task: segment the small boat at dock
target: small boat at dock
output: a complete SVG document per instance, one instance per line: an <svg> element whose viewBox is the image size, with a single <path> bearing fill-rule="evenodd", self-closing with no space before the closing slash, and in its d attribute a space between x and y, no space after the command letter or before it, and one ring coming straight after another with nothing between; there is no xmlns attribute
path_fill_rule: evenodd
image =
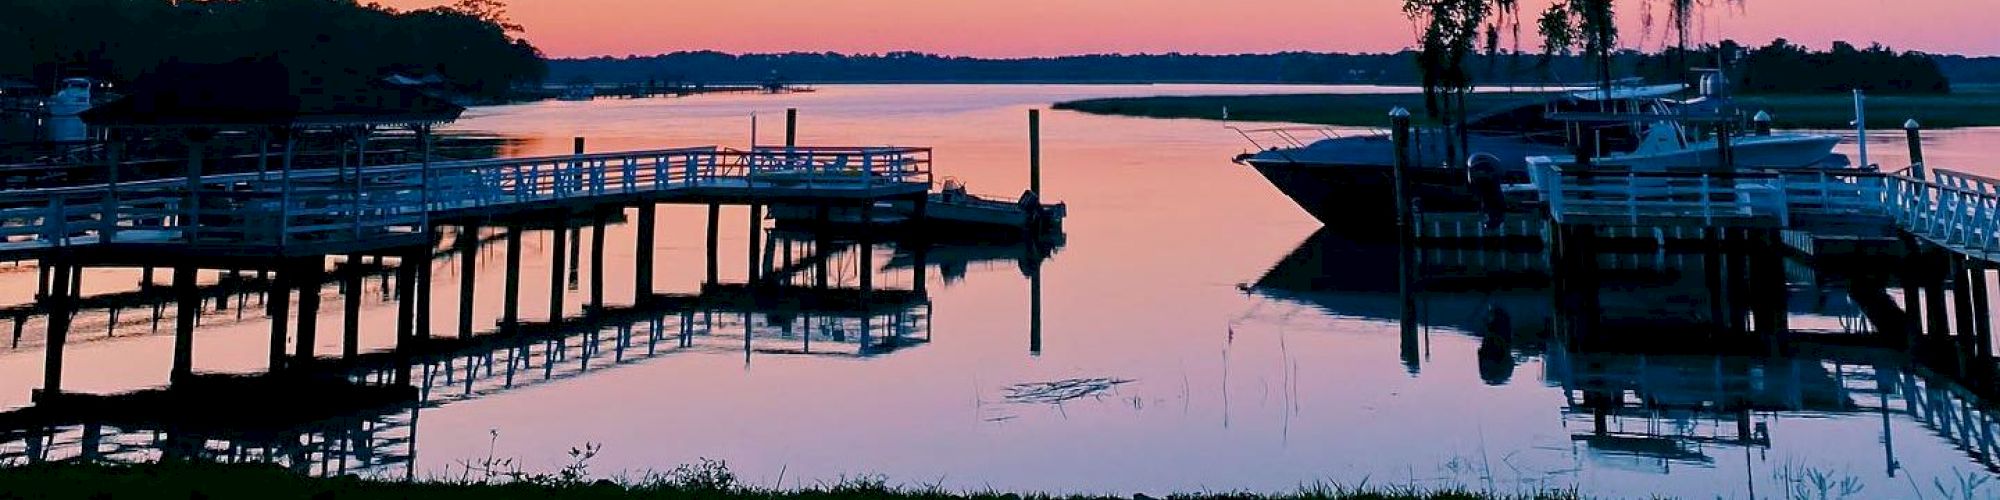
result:
<svg viewBox="0 0 2000 500"><path fill-rule="evenodd" d="M1064 203L1041 203L1032 191L1025 191L1020 199L1010 199L969 193L963 183L953 179L945 179L941 192L929 193L922 218L917 219L915 202L903 200L879 202L870 207L864 221L861 207L825 207L824 224L836 227L859 227L916 224L932 234L948 234L987 238L1041 237L1059 232L1067 211ZM815 226L822 220L819 207L800 205L773 205L768 216L781 226Z"/></svg>

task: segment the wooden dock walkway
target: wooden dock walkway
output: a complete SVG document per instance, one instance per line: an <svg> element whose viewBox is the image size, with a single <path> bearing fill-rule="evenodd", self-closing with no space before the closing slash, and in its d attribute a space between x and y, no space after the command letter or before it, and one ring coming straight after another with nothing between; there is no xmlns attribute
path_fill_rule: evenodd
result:
<svg viewBox="0 0 2000 500"><path fill-rule="evenodd" d="M661 150L380 166L346 170L332 169L225 175L6 192L0 195L0 259L31 259L59 251L134 264L166 255L276 258L362 253L429 243L433 224L450 220L499 218L550 209L641 205L657 203L847 205L867 206L886 199L923 200L931 185L931 150L899 147L823 147L761 148L747 151L702 147Z"/></svg>

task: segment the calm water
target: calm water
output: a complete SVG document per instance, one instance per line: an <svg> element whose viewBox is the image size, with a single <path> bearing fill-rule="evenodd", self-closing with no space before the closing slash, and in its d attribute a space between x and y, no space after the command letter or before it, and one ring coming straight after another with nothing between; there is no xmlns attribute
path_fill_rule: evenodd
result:
<svg viewBox="0 0 2000 500"><path fill-rule="evenodd" d="M1129 119L1056 112L1045 114L1045 192L1071 205L1066 244L1039 266L1043 309L1038 352L1031 350L1030 279L1014 248L933 251L929 306L910 310L908 339L894 351L779 330L768 317L753 318L748 340L740 317L724 317L689 341L598 352L601 362L559 358L545 383L540 359L512 389L483 381L470 392L454 386L465 365L439 366L427 375L434 406L390 416L392 434L413 435L412 462L368 468L379 474L450 474L471 458L516 457L532 468L557 468L572 445L604 444L592 470L602 474L668 468L705 457L723 459L749 483L807 484L861 474L956 488L1120 493L1207 490L1285 491L1305 482L1462 484L1501 490L1577 486L1589 494L1748 498L1784 496L1789 482L1815 474L1857 482L1860 497L1903 497L1990 473L1947 432L1914 416L1910 394L1949 394L1949 383L1903 367L1893 356L1818 356L1746 359L1712 356L1581 355L1545 338L1550 294L1543 288L1490 288L1420 293L1414 336L1405 334L1393 270L1396 253L1355 247L1315 232L1319 225L1249 170L1226 161L1246 145L1218 121ZM830 86L809 94L535 104L475 109L450 129L518 139L511 155L567 154L572 136L586 136L593 151L750 142L750 114L761 115L764 143L781 141L783 108L799 107L801 144L933 146L938 174L964 180L976 193L1015 194L1027 185L1025 110L1072 98L1130 95L1324 91L1328 88L1232 86ZM67 358L68 390L110 393L163 385L169 371L172 318L155 331L150 310L125 311L114 328L104 310L79 316ZM196 346L197 371L249 373L264 369L268 325L255 299L204 315ZM704 275L701 207L663 207L655 284L659 292L696 293ZM18 345L0 352L0 408L25 407L42 374L41 321L30 320ZM1800 286L1792 299L1793 327L1835 331L1858 326L1845 294ZM553 239L542 230L526 236L522 287L526 319L544 318ZM618 223L607 233L607 296L614 305L631 302L634 226ZM1965 167L2000 144L2000 129L1933 133L1932 162ZM504 245L486 245L479 252L475 315L484 332L499 315ZM747 210L724 208L720 249L722 282L742 281L747 273ZM1666 320L1696 314L1668 287L1619 289L1605 298ZM370 350L392 344L395 306L372 278L365 288L362 337ZM1102 378L1124 382L1057 404L1011 398L1014 384ZM459 262L436 262L434 331L456 332ZM1620 387L1669 409L1608 411L1599 433L1583 389ZM0 269L4 304L29 303L36 272L26 265ZM1700 276L1700 259L1645 254L1614 265ZM339 352L339 291L329 286L320 319L320 353ZM85 295L134 289L134 270L88 270ZM1533 267L1538 255L1439 253L1435 261ZM1900 133L1875 145L1875 162L1902 164ZM587 271L566 295L566 314L580 314L589 290ZM907 269L882 269L876 287L910 288ZM836 284L858 281L851 255L833 264ZM1756 408L1743 414L1699 410L1723 402ZM882 246L874 262L895 267L894 248Z"/></svg>

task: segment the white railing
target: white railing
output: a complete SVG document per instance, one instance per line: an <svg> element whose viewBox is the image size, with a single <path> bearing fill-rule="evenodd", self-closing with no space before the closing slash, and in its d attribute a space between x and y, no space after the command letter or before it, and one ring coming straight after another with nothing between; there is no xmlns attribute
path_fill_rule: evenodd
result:
<svg viewBox="0 0 2000 500"><path fill-rule="evenodd" d="M260 175L253 173L206 176L195 186L186 179L163 179L119 184L0 192L0 250L53 248L105 243L189 243L207 245L285 246L297 243L357 242L426 232L431 216L465 210L504 208L512 205L646 194L700 188L750 195L780 191L795 195L896 186L929 188L931 153L927 148L867 147L799 147L740 151L703 147L665 150L377 166L360 170L319 169Z"/></svg>
<svg viewBox="0 0 2000 500"><path fill-rule="evenodd" d="M1588 217L1596 223L1617 222L1637 226L1661 223L1666 219L1676 219L1708 226L1732 220L1767 218L1779 226L1789 225L1787 191L1782 178L1774 172L1644 172L1608 166L1595 166L1585 169L1538 160L1531 162L1530 176L1548 207L1550 215L1560 224L1576 217Z"/></svg>
<svg viewBox="0 0 2000 500"><path fill-rule="evenodd" d="M1889 177L1895 199L1889 204L1891 215L1910 232L1963 251L2000 252L2000 187L2000 180L1948 170L1933 170L1930 180L1900 174Z"/></svg>

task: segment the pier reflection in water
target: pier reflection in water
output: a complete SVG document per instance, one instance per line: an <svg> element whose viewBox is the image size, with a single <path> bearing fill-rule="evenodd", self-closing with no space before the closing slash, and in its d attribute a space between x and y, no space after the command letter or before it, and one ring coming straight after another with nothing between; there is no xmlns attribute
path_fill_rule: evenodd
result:
<svg viewBox="0 0 2000 500"><path fill-rule="evenodd" d="M1767 455L1774 447L1809 447L1816 438L1808 422L1830 416L1880 415L1880 472L1896 479L1902 471L1895 420L1914 423L1954 447L1979 468L1999 473L1994 358L1974 334L1937 337L1878 328L1862 302L1887 301L1900 284L1893 273L1911 264L1899 257L1815 265L1787 258L1776 248L1734 242L1690 248L1635 248L1596 255L1585 280L1557 273L1551 254L1538 249L1446 248L1400 249L1393 243L1356 242L1323 231L1308 239L1248 288L1258 295L1317 307L1329 315L1400 323L1403 335L1399 356L1413 377L1426 366L1434 328L1477 336L1478 375L1486 385L1505 385L1517 378L1516 366L1538 359L1540 383L1561 391L1563 404L1553 415L1591 465L1665 475L1677 467L1716 467L1719 453ZM1979 317L1952 317L1961 324L1983 324L1983 310L1966 308ZM1977 288L1984 285L1929 283L1933 287Z"/></svg>
<svg viewBox="0 0 2000 500"><path fill-rule="evenodd" d="M611 303L604 298L605 227L628 220L622 212L555 219L557 224L457 227L428 254L398 258L357 257L331 262L331 270L308 282L278 284L285 277L265 271L224 271L212 283L199 286L195 320L206 328L229 322L268 322L283 331L273 287L300 286L301 318L317 318L309 298L331 291L343 301L344 352L322 356L314 352L309 332L274 338L274 368L255 373L187 375L162 387L109 394L83 394L46 386L36 390L35 404L0 413L0 465L69 460L143 461L184 459L278 463L302 473L414 477L417 421L426 409L580 377L687 352L741 351L746 368L759 356L872 358L931 343L929 276L936 272L946 287L964 280L967 266L1011 265L1038 281L1040 264L1061 244L950 244L774 231L751 251L750 281L735 283L705 280L688 293L651 293L651 272L638 272L628 304ZM174 319L179 294L151 284L151 271L137 290L73 296L73 317L104 318L102 338L75 335L101 325L92 321L69 323L76 342L114 342L159 334L162 319ZM505 252L507 293L499 318L477 321L474 293L460 293L458 306L425 306L431 290L463 279L460 291L471 291L477 259L493 258L493 251ZM549 315L543 320L524 319L519 302L536 294L520 293L522 240L538 232L553 239ZM31 332L48 327L51 308L40 302L0 310L14 325L13 349L46 349L52 357L66 354ZM415 336L372 351L354 342L363 314L391 314ZM580 314L564 307L563 297L581 287L590 288ZM149 326L119 328L127 311L150 311ZM427 331L436 322L457 321L457 334ZM908 287L876 287L883 277L908 281ZM284 340L300 342L296 355L283 355ZM879 251L890 252L880 267L874 261ZM716 256L713 237L706 254Z"/></svg>

